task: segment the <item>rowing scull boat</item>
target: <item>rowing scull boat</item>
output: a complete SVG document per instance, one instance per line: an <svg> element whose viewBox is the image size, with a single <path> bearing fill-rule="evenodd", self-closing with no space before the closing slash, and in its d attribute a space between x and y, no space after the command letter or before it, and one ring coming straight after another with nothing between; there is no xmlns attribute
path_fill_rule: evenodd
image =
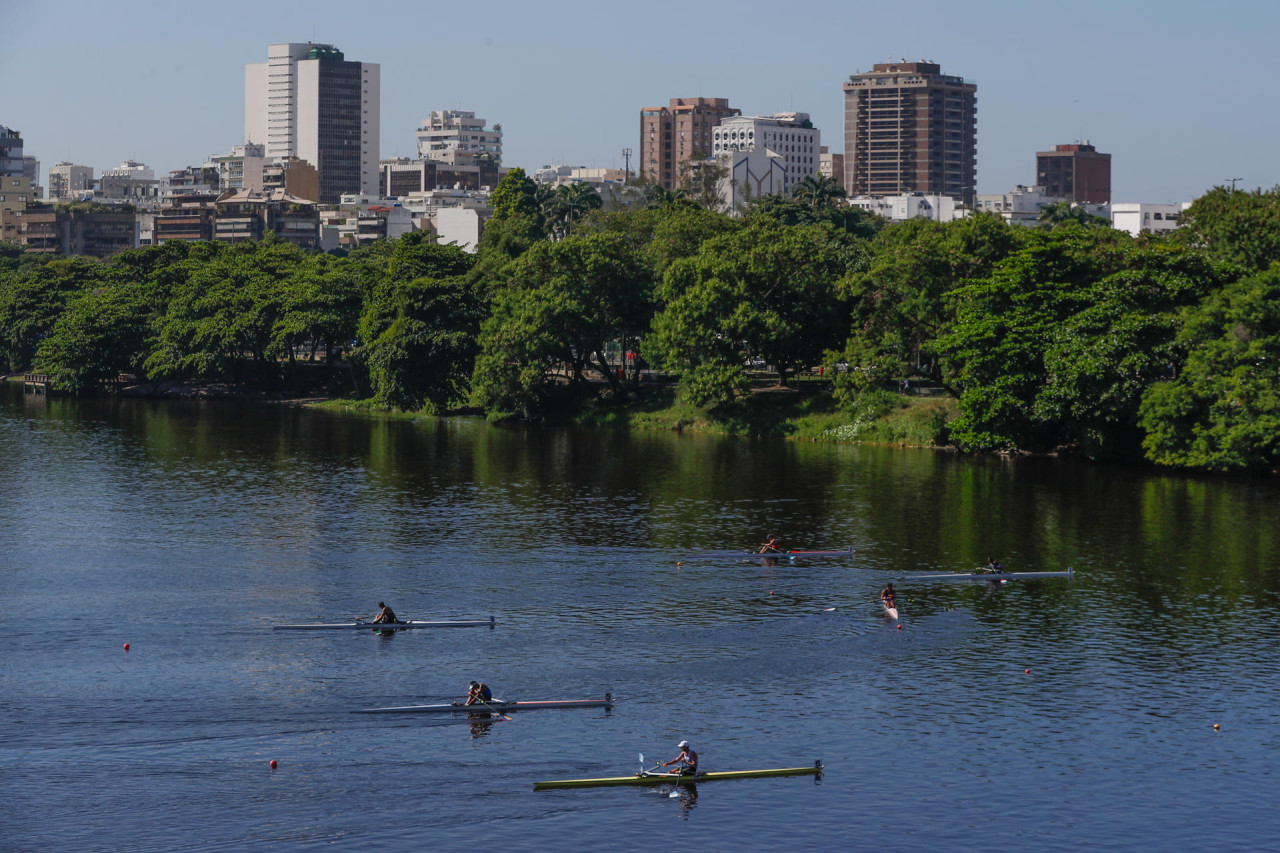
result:
<svg viewBox="0 0 1280 853"><path fill-rule="evenodd" d="M491 616L488 620L442 620L436 621L418 620L390 623L378 623L362 620L345 623L323 623L280 625L274 626L274 630L331 630L354 629L377 630L395 630L464 627L495 627L495 617Z"/></svg>
<svg viewBox="0 0 1280 853"><path fill-rule="evenodd" d="M699 773L695 775L663 772L643 771L630 776L534 782L534 790L633 785L654 785L661 784L692 785L703 782L736 779L808 775L820 776L824 768L819 760L812 767L806 767Z"/></svg>
<svg viewBox="0 0 1280 853"><path fill-rule="evenodd" d="M957 573L903 576L905 581L991 581L1044 579L1061 578L1072 580L1074 576L1074 569L1070 568L1066 571L1031 572L969 573Z"/></svg>
<svg viewBox="0 0 1280 853"><path fill-rule="evenodd" d="M492 700L486 703L467 705L456 703L384 707L355 710L350 713L368 714L415 713L497 713L527 710L579 708L611 708L614 704L610 693L603 699L529 701L514 701Z"/></svg>
<svg viewBox="0 0 1280 853"><path fill-rule="evenodd" d="M849 556L853 554L853 547L837 550L785 550L760 552L754 551L713 551L696 554L687 559L712 558L740 558L746 560L763 559L799 559Z"/></svg>

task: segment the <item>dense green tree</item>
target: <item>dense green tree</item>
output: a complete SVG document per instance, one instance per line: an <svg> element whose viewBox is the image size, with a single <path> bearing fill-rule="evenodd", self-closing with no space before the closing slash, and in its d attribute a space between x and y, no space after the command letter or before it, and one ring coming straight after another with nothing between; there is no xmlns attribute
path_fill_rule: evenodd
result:
<svg viewBox="0 0 1280 853"><path fill-rule="evenodd" d="M535 222L539 214L537 196L537 185L527 175L524 169L517 167L510 170L499 182L490 196L490 203L494 210L494 219L500 221L515 217L524 217Z"/></svg>
<svg viewBox="0 0 1280 853"><path fill-rule="evenodd" d="M635 337L645 329L652 312L650 274L632 245L622 234L602 233L535 245L510 267L508 285L494 296L491 315L483 322L473 382L474 397L490 418L535 417L545 414L544 405L554 384L566 382L579 392L589 385L584 369L591 364L616 392L620 390L618 380L603 354L608 343Z"/></svg>
<svg viewBox="0 0 1280 853"><path fill-rule="evenodd" d="M1221 274L1202 258L1176 251L1139 250L1125 234L1077 227L1026 235L1026 244L996 267L990 276L957 289L960 307L952 331L939 342L941 354L952 362L963 414L952 425L952 437L967 448L1045 451L1068 446L1093 456L1122 453L1136 446L1138 406L1146 388L1167 374L1170 361L1177 359L1176 337L1182 311L1221 284Z"/></svg>
<svg viewBox="0 0 1280 853"><path fill-rule="evenodd" d="M799 198L770 194L752 200L744 208L747 220L770 219L784 225L802 225L829 224L844 231L851 236L863 240L871 240L886 223L881 218L863 209L844 205L822 205L814 206Z"/></svg>
<svg viewBox="0 0 1280 853"><path fill-rule="evenodd" d="M1276 471L1280 466L1280 264L1238 281L1213 294L1190 315L1177 341L1189 354L1178 376L1151 386L1141 404L1141 423L1146 432L1144 445L1148 458L1160 464L1224 471L1241 470Z"/></svg>
<svg viewBox="0 0 1280 853"><path fill-rule="evenodd" d="M911 373L924 372L936 381L946 382L946 360L939 360L936 341L948 331L954 319L955 304L950 294L968 279L983 277L1017 245L1019 233L997 216L979 214L946 224L920 218L881 229L869 246L870 261L840 282L842 296L848 300L852 314L851 331L842 351L831 355L829 360L845 362L849 370L835 374L837 398L851 404L860 394Z"/></svg>
<svg viewBox="0 0 1280 853"><path fill-rule="evenodd" d="M480 315L478 296L462 275L440 279L421 278L398 290L399 306L394 318L375 335L372 328L366 330L369 338L362 356L368 371L375 398L388 405L414 412L428 403L438 412L465 398L469 377L477 352Z"/></svg>
<svg viewBox="0 0 1280 853"><path fill-rule="evenodd" d="M1237 191L1219 186L1195 200L1182 215L1174 238L1189 245L1204 248L1215 258L1238 264L1252 270L1265 270L1280 260L1280 185L1269 190Z"/></svg>
<svg viewBox="0 0 1280 853"><path fill-rule="evenodd" d="M111 379L122 373L140 373L147 349L146 344L150 332L151 310L143 287L130 283L84 291L72 298L58 318L50 334L40 342L34 365L36 371L48 374L55 388L76 393L93 390L101 381Z"/></svg>
<svg viewBox="0 0 1280 853"><path fill-rule="evenodd" d="M76 258L21 265L0 277L0 365L10 371L31 365L41 340L51 334L59 316L73 297L100 284L110 283L115 273L108 267L90 259Z"/></svg>
<svg viewBox="0 0 1280 853"><path fill-rule="evenodd" d="M143 365L149 375L166 378L243 379L239 366L246 357L258 365L261 378L274 379L271 366L280 354L273 344L277 324L285 312L290 280L303 258L301 250L273 237L258 243L238 244L196 269L171 300L163 317L158 320L155 346Z"/></svg>
<svg viewBox="0 0 1280 853"><path fill-rule="evenodd" d="M386 259L385 273L373 272L359 324L359 338L365 342L376 340L408 306L406 289L411 283L421 279L440 280L467 275L475 261L475 257L455 245L440 245L430 233L420 231L405 235L397 240Z"/></svg>
<svg viewBox="0 0 1280 853"><path fill-rule="evenodd" d="M336 348L356 338L364 297L363 286L355 266L328 255L315 255L302 262L286 284L282 297L281 311L272 330L271 353L293 362L296 348L305 347L309 361L321 350L329 359Z"/></svg>
<svg viewBox="0 0 1280 853"><path fill-rule="evenodd" d="M658 292L662 307L642 348L647 358L679 376L682 393L694 404L728 404L746 385L744 363L755 356L777 368L781 385L798 368L817 363L825 348L830 348L842 333L847 316L837 297L834 283L849 271L844 261L847 237L825 226L784 226L762 220L705 242L697 255L670 265Z"/></svg>

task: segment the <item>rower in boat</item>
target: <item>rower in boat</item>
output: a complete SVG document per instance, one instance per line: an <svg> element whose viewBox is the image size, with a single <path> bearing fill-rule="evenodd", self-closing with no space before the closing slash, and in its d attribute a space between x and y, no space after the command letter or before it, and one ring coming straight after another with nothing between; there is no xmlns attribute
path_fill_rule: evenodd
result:
<svg viewBox="0 0 1280 853"><path fill-rule="evenodd" d="M688 740L683 740L677 745L681 752L676 758L664 763L662 767L677 765L677 772L682 775L696 775L698 771L698 755L690 746Z"/></svg>
<svg viewBox="0 0 1280 853"><path fill-rule="evenodd" d="M886 610L896 610L896 592L891 581L882 591L880 597L883 604Z"/></svg>
<svg viewBox="0 0 1280 853"><path fill-rule="evenodd" d="M378 606L380 609L378 614L373 618L372 623L386 624L395 623L399 621L391 608L383 602L379 602Z"/></svg>
<svg viewBox="0 0 1280 853"><path fill-rule="evenodd" d="M981 571L984 573L990 573L999 574L1004 572L1000 562L989 556L987 566Z"/></svg>
<svg viewBox="0 0 1280 853"><path fill-rule="evenodd" d="M483 704L492 701L493 697L491 690L487 685L471 680L465 703L465 705Z"/></svg>
<svg viewBox="0 0 1280 853"><path fill-rule="evenodd" d="M781 553L780 543L777 537L770 535L765 543L761 545L758 553L765 554L770 554Z"/></svg>

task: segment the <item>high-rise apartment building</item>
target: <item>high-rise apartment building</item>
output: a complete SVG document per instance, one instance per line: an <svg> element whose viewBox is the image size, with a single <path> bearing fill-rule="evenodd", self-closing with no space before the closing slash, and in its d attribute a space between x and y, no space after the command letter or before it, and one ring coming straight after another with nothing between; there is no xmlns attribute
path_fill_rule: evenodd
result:
<svg viewBox="0 0 1280 853"><path fill-rule="evenodd" d="M1037 184L1043 187L1046 195L1063 197L1077 204L1109 204L1111 200L1111 155L1099 152L1087 141L1082 144L1055 145L1051 151L1037 152Z"/></svg>
<svg viewBox="0 0 1280 853"><path fill-rule="evenodd" d="M880 196L914 192L947 195L972 204L976 181L976 85L959 77L941 74L939 65L928 62L875 63L871 72L853 75L843 85L845 100L844 188L850 196Z"/></svg>
<svg viewBox="0 0 1280 853"><path fill-rule="evenodd" d="M713 149L713 130L723 119L741 114L740 110L729 107L727 98L672 98L667 107L642 108L639 171L641 177L671 190L679 187L689 173L689 161L711 156Z"/></svg>
<svg viewBox="0 0 1280 853"><path fill-rule="evenodd" d="M320 174L320 203L337 203L342 193L375 193L378 183L380 100L380 64L346 61L343 53L331 44L270 44L267 62L245 65L245 142L265 145L265 156L272 158L296 157L310 162Z"/></svg>

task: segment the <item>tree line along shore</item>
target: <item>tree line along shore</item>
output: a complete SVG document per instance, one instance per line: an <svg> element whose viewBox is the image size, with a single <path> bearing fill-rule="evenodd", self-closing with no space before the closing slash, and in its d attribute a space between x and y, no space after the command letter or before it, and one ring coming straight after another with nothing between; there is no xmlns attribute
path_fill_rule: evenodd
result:
<svg viewBox="0 0 1280 853"><path fill-rule="evenodd" d="M1280 466L1280 188L1247 192L1217 187L1194 201L1174 233L1135 237L1064 209L1030 229L982 213L946 225L924 220L890 223L841 204L828 179L806 179L792 198L762 197L731 218L680 192L651 191L644 206L604 211L581 192L575 210L547 198L516 168L494 189L494 215L474 255L418 232L343 253L308 253L275 239L236 244L173 241L99 260L40 256L0 243L0 369L45 373L56 390L96 394L126 374L148 389L216 385L275 393L342 393L340 405L412 412L478 411L490 418L721 431L950 447L963 451L1056 453L1214 471L1275 472Z"/></svg>

